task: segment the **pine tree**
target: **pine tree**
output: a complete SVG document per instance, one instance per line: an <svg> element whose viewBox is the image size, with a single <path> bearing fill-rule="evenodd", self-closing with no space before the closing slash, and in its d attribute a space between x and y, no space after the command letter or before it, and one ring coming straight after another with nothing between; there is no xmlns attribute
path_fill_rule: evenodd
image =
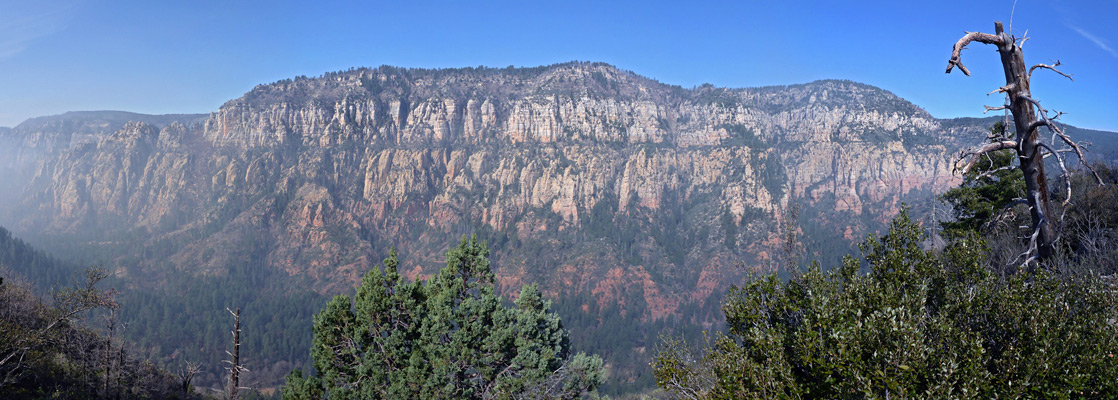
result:
<svg viewBox="0 0 1118 400"><path fill-rule="evenodd" d="M407 282L397 271L399 262L394 249L385 260L383 270L374 270L365 275L353 298L337 295L314 319L314 341L311 353L318 377L310 377L297 370L289 374L283 394L284 399L358 399L445 398L449 399L512 398L521 393L532 393L538 398L574 398L593 391L605 379L600 357L582 354L572 355L568 334L557 315L535 285L524 286L513 308L504 306L494 290L494 275L490 267L487 247L474 236L447 253L447 265L428 282Z"/></svg>
<svg viewBox="0 0 1118 400"><path fill-rule="evenodd" d="M963 182L960 186L949 190L941 197L952 206L956 220L941 223L945 233L950 238L957 238L972 230L978 232L985 230L992 221L1008 206L1012 205L1016 199L1024 196L1025 184L1022 172L1015 163L1016 153L1009 149L988 153L986 158L965 173ZM1006 135L1006 125L998 121L990 128L989 141L993 144L1004 139Z"/></svg>

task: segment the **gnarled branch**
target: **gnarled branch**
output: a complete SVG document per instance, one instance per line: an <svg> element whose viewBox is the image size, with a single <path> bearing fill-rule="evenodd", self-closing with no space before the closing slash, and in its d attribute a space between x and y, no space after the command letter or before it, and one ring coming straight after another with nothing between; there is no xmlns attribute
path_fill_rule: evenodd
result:
<svg viewBox="0 0 1118 400"><path fill-rule="evenodd" d="M952 56L946 69L946 73L950 73L953 68L957 66L966 76L970 76L970 71L961 63L961 51L970 43L975 41L986 44L1003 45L1001 36L978 32L968 32L954 44Z"/></svg>
<svg viewBox="0 0 1118 400"><path fill-rule="evenodd" d="M1049 118L1047 115L1047 110L1042 107L1038 101L1026 96L1021 97L1036 106L1040 112L1042 118L1032 123L1028 128L1027 132L1031 133L1042 126L1047 127L1053 132L1054 137L1058 137L1068 145L1070 149L1074 151L1082 164L1091 172L1096 181L1100 185L1105 185L1099 174L1087 161L1083 153L1082 147L1063 132L1053 120L1063 114L1059 112L1056 117Z"/></svg>
<svg viewBox="0 0 1118 400"><path fill-rule="evenodd" d="M977 151L960 154L959 161L965 158L971 157L970 161L965 165L961 172L965 174L975 165L982 156L992 152L1007 149L1016 149L1018 145L1017 141L1011 140L1005 140L997 142L991 143L977 150Z"/></svg>
<svg viewBox="0 0 1118 400"><path fill-rule="evenodd" d="M1031 76L1034 70L1038 68L1042 68L1051 70L1073 81L1075 80L1070 75L1056 69L1055 67L1060 66L1061 63L1058 59L1055 63L1050 65L1046 64L1039 63L1033 66L1029 69L1028 76L1031 81Z"/></svg>

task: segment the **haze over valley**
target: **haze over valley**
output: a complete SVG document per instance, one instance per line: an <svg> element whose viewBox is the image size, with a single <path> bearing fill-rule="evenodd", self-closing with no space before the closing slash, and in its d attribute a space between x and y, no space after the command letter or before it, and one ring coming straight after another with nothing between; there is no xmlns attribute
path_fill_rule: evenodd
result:
<svg viewBox="0 0 1118 400"><path fill-rule="evenodd" d="M602 61L564 61L539 65L417 68L391 65L280 75L271 68L257 75L272 78L204 113L169 109L174 90L150 97L165 114L145 109L49 111L0 130L0 338L16 345L0 348L0 392L27 399L58 393L96 397L223 397L231 393L268 398L406 398L411 397L526 398L679 398L806 393L827 398L856 390L974 396L1008 393L987 369L1007 369L1013 346L1003 345L1027 319L1053 334L1028 345L1116 349L1107 294L1115 274L1118 214L1114 214L1118 132L1075 126L1114 128L1114 119L1074 101L1086 117L1064 107L1068 95L1044 77L1034 81L1036 128L1053 142L1040 157L1043 195L1058 221L1055 255L1040 257L1032 186L1024 186L1022 146L1010 111L931 114L949 108L939 92L970 100L1003 84L998 61L986 46L1002 36L978 36L964 55L974 78L951 73L952 80L982 80L981 94L906 82L962 65L948 50L962 30L994 27L983 13L983 26L951 26L932 63L913 55L914 70L867 75L869 81L815 78L867 76L836 61L834 70L753 80L797 83L784 85L677 84L680 74L634 73L671 68L632 61L629 49ZM1106 58L1108 41L1067 22L1092 47L1067 50L1086 64L1076 82L1087 102L1113 104ZM1072 357L1084 350L1043 348L1084 379L1054 384L1053 394L1118 370L1109 358ZM32 45L54 33L28 34L0 47L0 66L30 77L25 61L46 56ZM757 43L758 63L800 68L805 62ZM837 33L882 61L854 26ZM949 388L941 392L926 378L888 378L932 372ZM1064 134L1087 153L1052 149ZM1057 306L1073 303L1087 311L1064 317ZM0 118L36 112L31 100ZM233 313L239 328L237 357L230 344ZM1053 61L1036 72L1054 76L1065 66ZM211 52L245 64L216 41ZM60 12L27 21L74 20ZM572 34L592 55L607 52ZM436 54L445 43L410 50ZM1003 94L979 99L997 107ZM707 49L709 39L693 41L695 51ZM713 63L709 73L735 76ZM844 372L842 365L881 373ZM104 105L121 104L106 90ZM1060 9L1069 21L1084 13ZM1029 372L1040 383L1053 376Z"/></svg>
<svg viewBox="0 0 1118 400"><path fill-rule="evenodd" d="M403 273L412 279L432 276L442 263L441 254L464 235L478 234L491 248L499 293L509 294L530 283L539 283L586 349L604 353L621 382L650 384L640 362L655 342L654 327L689 326L708 329L717 325L720 299L727 288L752 273L778 272L782 225L789 224L803 237L808 259L832 262L867 233L878 231L906 203L931 224L933 195L959 183L951 168L961 148L982 139L993 119L940 120L886 90L850 81L821 81L784 87L732 89L705 86L685 90L600 63L576 62L534 68L421 70L390 67L349 70L261 85L209 115L143 115L120 112L77 112L32 119L4 133L6 193L19 193L3 204L3 225L46 250L81 263L105 265L119 281L124 298L151 296L193 309L189 295L200 291L228 303L282 302L292 296L327 296L348 291L394 247L400 252ZM187 350L219 347L226 336L195 332L221 316L221 305L201 316L145 315L124 303L123 315L136 319L135 338L168 349L163 358L180 351L194 359L218 359L222 353ZM257 370L305 360L280 346L307 341L307 325L254 316L276 338L300 337L255 349ZM161 340L156 321L189 320L175 337L182 348ZM217 293L199 287L222 281L234 288ZM1086 137L1106 140L1111 133L1081 130ZM1115 147L1094 148L1097 158L1114 154ZM274 386L286 370L258 383ZM311 307L291 317L306 320Z"/></svg>

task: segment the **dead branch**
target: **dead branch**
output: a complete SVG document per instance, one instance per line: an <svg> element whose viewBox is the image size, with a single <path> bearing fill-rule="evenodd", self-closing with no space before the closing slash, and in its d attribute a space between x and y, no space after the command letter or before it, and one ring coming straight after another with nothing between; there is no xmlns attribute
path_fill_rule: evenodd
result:
<svg viewBox="0 0 1118 400"><path fill-rule="evenodd" d="M1074 151L1082 164L1091 172L1096 181L1100 185L1105 185L1101 177L1093 167L1088 163L1081 146L1073 141L1053 121L1056 118L1048 118L1046 114L1047 110L1043 109L1037 101L1027 97L1023 97L1027 100L1033 103L1040 111L1040 113L1043 118L1032 123L1028 128L1028 132L1032 132L1041 127L1048 127L1053 133L1054 137L1058 137ZM1060 112L1057 117L1061 114Z"/></svg>
<svg viewBox="0 0 1118 400"><path fill-rule="evenodd" d="M1054 151L1056 152L1054 153L1065 153L1074 152L1074 150L1072 149L1059 149ZM1042 156L1046 159L1054 155L1051 153L1046 153Z"/></svg>
<svg viewBox="0 0 1118 400"><path fill-rule="evenodd" d="M1027 199L1022 198L1015 198L1003 207L999 212L995 213L992 219L986 223L986 229L991 229L995 226L1008 226L1008 222L1014 218L1014 213L1011 212L1014 208L1020 205L1028 205Z"/></svg>
<svg viewBox="0 0 1118 400"><path fill-rule="evenodd" d="M964 167L961 172L965 174L975 165L982 156L992 152L1007 149L1017 149L1018 143L1012 140L1005 140L989 144L976 151L964 153L959 157L959 161L970 156L971 159Z"/></svg>
<svg viewBox="0 0 1118 400"><path fill-rule="evenodd" d="M1019 205L1027 205L1028 203L1026 199L1022 198L1015 198L1009 203L1005 206L1003 207L1003 211L1008 210Z"/></svg>
<svg viewBox="0 0 1118 400"><path fill-rule="evenodd" d="M988 96L995 93L1007 93L1013 90L1016 90L1016 85L1014 84L1008 84L999 88L986 94Z"/></svg>
<svg viewBox="0 0 1118 400"><path fill-rule="evenodd" d="M1042 212L1038 212L1041 223L1036 224L1031 235L1029 237L1029 243L1025 252L1024 252L1016 258L1026 257L1019 267L1026 268L1033 263L1039 261L1041 257L1038 244L1038 239L1041 233L1042 227L1047 224L1047 216ZM1038 192L1033 194L1034 199L1033 204L1040 204Z"/></svg>
<svg viewBox="0 0 1118 400"><path fill-rule="evenodd" d="M1062 72L1055 68L1056 67L1061 65L1061 63L1058 59L1054 64L1051 65L1039 63L1031 67L1030 68L1028 74L1029 79L1031 80L1031 76L1034 70L1038 68L1042 68L1051 70L1073 81L1075 80L1068 74Z"/></svg>
<svg viewBox="0 0 1118 400"><path fill-rule="evenodd" d="M984 114L990 111L1004 110L1008 108L1005 104L1001 106L996 107L988 106L984 106L985 108Z"/></svg>
<svg viewBox="0 0 1118 400"><path fill-rule="evenodd" d="M86 270L84 283L76 283L74 287L52 292L55 304L45 311L44 317L46 320L44 326L38 328L26 327L30 331L21 335L12 343L7 343L0 348L0 369L6 370L3 379L0 379L0 388L13 383L26 373L25 369L26 361L43 355L38 350L58 340L50 336L54 331L70 324L84 312L99 308L117 309L118 305L114 300L115 290L100 290L95 286L110 275L102 268L91 268Z"/></svg>
<svg viewBox="0 0 1118 400"><path fill-rule="evenodd" d="M1005 165L1007 166L1000 167L983 173L978 176L974 179L977 180L985 178L989 178L993 176L993 174L1003 171L1011 170L1013 169L1017 169L1018 167L1014 165Z"/></svg>
<svg viewBox="0 0 1118 400"><path fill-rule="evenodd" d="M1003 41L1000 36L979 32L967 32L953 47L953 52L945 73L950 73L956 65L966 76L970 76L970 71L961 63L961 51L970 43L974 41L987 44L1003 45Z"/></svg>
<svg viewBox="0 0 1118 400"><path fill-rule="evenodd" d="M1020 205L1028 205L1028 201L1023 198L1015 198L1003 207L987 225L991 226L999 224L1006 224L1008 219L1012 217L1009 212L1014 208Z"/></svg>
<svg viewBox="0 0 1118 400"><path fill-rule="evenodd" d="M1039 224L1030 237L1029 245L1025 251L1016 258L1026 257L1024 261L1021 264L1020 268L1025 268L1033 262L1039 259L1039 253L1037 245L1037 241L1040 231L1040 227Z"/></svg>

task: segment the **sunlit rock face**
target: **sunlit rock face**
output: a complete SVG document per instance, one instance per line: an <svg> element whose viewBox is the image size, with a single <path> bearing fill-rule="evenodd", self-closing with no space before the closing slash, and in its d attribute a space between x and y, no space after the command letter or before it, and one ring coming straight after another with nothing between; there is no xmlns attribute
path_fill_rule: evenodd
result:
<svg viewBox="0 0 1118 400"><path fill-rule="evenodd" d="M547 293L583 302L584 311L618 306L640 320L675 318L679 309L712 302L750 270L772 270L782 220L797 208L800 231L817 240L856 239L896 214L904 201L916 205L957 182L950 164L961 143L971 143L983 128L980 124L945 126L922 109L883 90L849 81L820 81L802 85L745 89L672 87L605 64L571 63L537 68L426 70L393 68L359 69L262 85L206 116L138 116L135 123L85 115L34 121L0 134L15 154L8 161L14 200L3 203L3 223L18 231L118 252L123 267L155 274L168 269L220 276L239 263L251 263L331 293L347 290L395 245L411 278L428 275L442 262L441 254L464 234L477 233L490 242L500 289L516 291L523 283L540 282Z"/></svg>

